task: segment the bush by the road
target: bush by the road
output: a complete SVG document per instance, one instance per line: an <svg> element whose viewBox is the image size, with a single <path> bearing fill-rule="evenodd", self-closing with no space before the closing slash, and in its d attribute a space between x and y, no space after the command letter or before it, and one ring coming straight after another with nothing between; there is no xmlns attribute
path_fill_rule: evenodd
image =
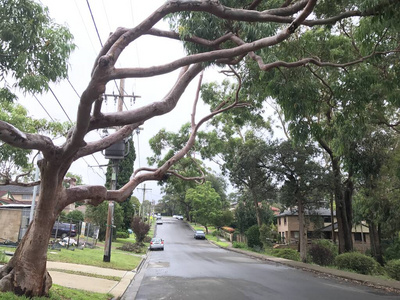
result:
<svg viewBox="0 0 400 300"><path fill-rule="evenodd" d="M390 277L396 280L400 280L400 259L395 259L397 260L392 260L387 263L385 267L385 270Z"/></svg>
<svg viewBox="0 0 400 300"><path fill-rule="evenodd" d="M247 248L247 245L244 243L234 241L232 244L233 248L238 248L243 249Z"/></svg>
<svg viewBox="0 0 400 300"><path fill-rule="evenodd" d="M300 261L300 256L299 252L293 249L287 248L283 249L276 249L272 250L271 254L274 256L283 258L296 261Z"/></svg>
<svg viewBox="0 0 400 300"><path fill-rule="evenodd" d="M334 257L330 249L318 244L315 244L310 247L309 252L312 262L322 266L327 266L332 264L334 260Z"/></svg>
<svg viewBox="0 0 400 300"><path fill-rule="evenodd" d="M348 252L350 253L339 254L335 259L335 264L339 269L346 270L352 270L358 273L368 275L372 275L378 273L379 268L379 264L371 257L369 257L358 252Z"/></svg>
<svg viewBox="0 0 400 300"><path fill-rule="evenodd" d="M251 248L258 247L262 247L263 245L260 240L260 233L259 228L257 225L253 225L246 231L247 243L248 247Z"/></svg>
<svg viewBox="0 0 400 300"><path fill-rule="evenodd" d="M128 243L124 243L121 247L116 248L123 251L125 251L137 253L141 253L145 251L144 249L145 245L146 244L140 243L134 243L126 242Z"/></svg>
<svg viewBox="0 0 400 300"><path fill-rule="evenodd" d="M328 240L316 240L318 241L314 241L310 248L308 252L312 260L312 262L322 266L332 265L337 254L338 250L337 251L337 246L330 241Z"/></svg>

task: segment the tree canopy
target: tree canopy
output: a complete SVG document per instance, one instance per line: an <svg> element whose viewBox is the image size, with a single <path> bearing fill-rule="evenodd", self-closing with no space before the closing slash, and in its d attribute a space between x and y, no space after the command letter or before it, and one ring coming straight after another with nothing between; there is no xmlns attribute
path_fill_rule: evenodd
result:
<svg viewBox="0 0 400 300"><path fill-rule="evenodd" d="M77 121L64 136L66 141L60 146L48 135L31 133L12 125L13 121L0 120L0 140L4 143L20 149L41 151L44 157L38 163L41 175L39 200L34 218L13 257L0 271L0 290L23 294L29 297L47 295L52 283L50 276L46 269L46 253L52 225L63 208L72 203L84 200L90 204L99 205L106 200L125 201L140 183L150 180L164 180L169 176L181 176L172 167L185 157L196 143L196 137L202 125L216 116L233 109L250 107L261 108L260 102L266 99L251 92L243 94L238 93L213 105L209 114L198 118L196 108L200 97L193 99L193 111L187 137L182 148L178 148L161 164L153 168L145 167L134 171L124 186L117 190L108 190L104 185L64 187L63 180L72 163L78 159L105 149L114 143L131 135L133 131L150 119L167 113L174 109L188 85L209 65L230 66L230 70L239 80L238 88L243 88L245 79L261 78L261 73L250 73L257 68L265 72L264 84L281 84L281 89L287 97L283 78L278 79L278 71L289 78L292 72L298 72L301 85L305 90L290 88L291 94L287 99L288 105L303 113L312 108L311 103L303 108L303 100L316 91L306 84L318 82L317 78L331 68L337 68L337 79L341 78L350 68L368 68L373 62L381 66L387 64L393 79L397 78L398 68L398 42L400 3L396 1L375 0L371 1L255 1L249 4L239 0L213 1L177 0L164 2L156 11L133 28L117 28L107 39L94 62L87 87L82 94L77 109ZM61 35L56 35L53 31L42 30L38 27L39 39L34 35L28 35L26 44L37 48L39 55L32 56L29 48L22 53L17 51L18 60L7 61L11 56L0 56L10 75L14 71L19 87L40 91L48 80L55 80L65 75L65 55L72 49L68 34L61 29ZM157 99L140 107L108 114L102 109L107 82L125 78L142 78L169 73L181 69L175 83L162 99ZM118 67L120 58L130 45L145 35L184 41L188 54L180 58L157 65L149 67ZM2 18L18 18L22 9L35 2L5 1L1 4L11 4L12 9L1 14ZM109 127L118 127L116 131L105 138L89 142L85 139L91 131ZM338 52L334 39L340 32L352 42L341 43L346 47L352 46L351 51ZM154 26L163 18L170 18L174 31L159 30ZM315 46L323 43L324 36L319 33L329 29L333 44L327 43L325 52ZM9 24L18 39L21 33L30 31L21 30L21 25L7 20L1 28L6 28ZM2 38L2 51L12 44L14 33ZM318 121L318 115L312 114L294 119L301 124L306 120ZM43 20L43 9L32 7L35 17L29 21ZM329 87L321 95L325 107L331 108L328 95ZM60 47L50 52L56 54L54 61L45 47L54 47L61 38ZM386 92L386 87L382 88L377 84L371 92ZM394 92L382 104L397 99ZM360 31L347 31L356 24L360 24ZM290 55L281 58L277 49ZM321 121L329 120L330 115L325 113L325 117ZM338 189L336 195L340 197L343 191ZM275 89L270 85L266 91L270 92ZM354 82L363 82L363 78L359 77ZM341 169L337 168L337 174L341 175ZM297 87L292 80L289 85ZM22 15L32 16L27 11ZM331 160L339 164L343 161ZM162 46L158 50L162 54ZM322 86L325 81L320 79Z"/></svg>

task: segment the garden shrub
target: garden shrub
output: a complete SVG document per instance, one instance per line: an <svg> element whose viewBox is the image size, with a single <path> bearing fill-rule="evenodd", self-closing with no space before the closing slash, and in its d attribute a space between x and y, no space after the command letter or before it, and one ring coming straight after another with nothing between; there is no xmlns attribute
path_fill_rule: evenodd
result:
<svg viewBox="0 0 400 300"><path fill-rule="evenodd" d="M117 249L125 251L137 253L141 253L145 251L143 250L144 244L140 243L131 243L127 242L129 243L124 243L122 246L117 248Z"/></svg>
<svg viewBox="0 0 400 300"><path fill-rule="evenodd" d="M299 252L293 249L287 248L283 249L275 249L272 251L272 255L274 256L283 258L296 261L300 261L300 256Z"/></svg>
<svg viewBox="0 0 400 300"><path fill-rule="evenodd" d="M400 282L400 259L397 259L388 261L385 267L385 270L390 277L396 280L399 280Z"/></svg>
<svg viewBox="0 0 400 300"><path fill-rule="evenodd" d="M272 235L271 230L271 226L266 225L268 224L263 224L259 230L260 230L260 239L263 244L265 248L270 247L272 247L273 243L272 238L271 240Z"/></svg>
<svg viewBox="0 0 400 300"><path fill-rule="evenodd" d="M245 243L238 242L234 241L232 244L233 248L237 248L244 249L247 247Z"/></svg>
<svg viewBox="0 0 400 300"><path fill-rule="evenodd" d="M348 252L350 253L339 254L335 259L335 265L340 269L344 270L349 269L347 270L352 270L358 273L368 275L372 275L377 273L379 269L379 264L371 257L369 257L358 252Z"/></svg>
<svg viewBox="0 0 400 300"><path fill-rule="evenodd" d="M398 259L400 259L400 238L397 238L393 241L392 241L385 247L384 252L385 259L388 261Z"/></svg>
<svg viewBox="0 0 400 300"><path fill-rule="evenodd" d="M334 243L330 240L326 239L319 239L317 240L313 240L313 244L321 245L322 246L329 249L332 253L335 258L338 254L338 245Z"/></svg>
<svg viewBox="0 0 400 300"><path fill-rule="evenodd" d="M246 231L247 243L248 247L250 248L254 248L254 246L262 247L263 245L260 240L260 233L259 228L257 225L253 225Z"/></svg>
<svg viewBox="0 0 400 300"><path fill-rule="evenodd" d="M143 242L146 236L150 229L150 225L145 222L142 221L140 217L134 217L131 224L133 226L131 226L136 238L136 242L140 243Z"/></svg>
<svg viewBox="0 0 400 300"><path fill-rule="evenodd" d="M118 237L116 238L121 238L125 239L129 238L129 234L128 232L118 231L116 235Z"/></svg>
<svg viewBox="0 0 400 300"><path fill-rule="evenodd" d="M308 252L312 262L322 266L332 265L334 260L334 256L331 250L328 248L320 244L312 244Z"/></svg>

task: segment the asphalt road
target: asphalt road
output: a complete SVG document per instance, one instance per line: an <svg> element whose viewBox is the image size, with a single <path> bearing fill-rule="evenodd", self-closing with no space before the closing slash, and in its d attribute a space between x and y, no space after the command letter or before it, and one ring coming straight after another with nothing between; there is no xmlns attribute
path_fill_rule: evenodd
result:
<svg viewBox="0 0 400 300"><path fill-rule="evenodd" d="M149 255L141 270L124 295L123 300L163 299L220 300L252 299L285 300L376 300L399 300L399 296L387 294L383 291L330 278L324 278L311 273L269 262L257 260L244 255L222 249L210 243L206 240L194 240L192 230L185 222L170 218L163 218L163 225L157 225L156 235L165 240L165 251L149 251Z"/></svg>

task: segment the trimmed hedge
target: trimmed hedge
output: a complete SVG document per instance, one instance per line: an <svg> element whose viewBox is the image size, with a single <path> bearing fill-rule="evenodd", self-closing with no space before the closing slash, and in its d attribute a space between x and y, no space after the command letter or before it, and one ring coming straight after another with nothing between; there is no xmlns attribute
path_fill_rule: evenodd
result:
<svg viewBox="0 0 400 300"><path fill-rule="evenodd" d="M296 261L300 261L300 256L299 252L293 249L287 248L283 249L275 249L272 251L272 255L274 256L283 258Z"/></svg>
<svg viewBox="0 0 400 300"><path fill-rule="evenodd" d="M370 275L374 274L379 273L379 264L371 257L369 257L358 252L348 252L350 253L339 254L335 259L335 264L339 269L346 270L351 270L361 274Z"/></svg>
<svg viewBox="0 0 400 300"><path fill-rule="evenodd" d="M386 264L385 269L385 270L390 277L396 280L399 280L400 282L400 259L394 259L396 260L391 260Z"/></svg>

